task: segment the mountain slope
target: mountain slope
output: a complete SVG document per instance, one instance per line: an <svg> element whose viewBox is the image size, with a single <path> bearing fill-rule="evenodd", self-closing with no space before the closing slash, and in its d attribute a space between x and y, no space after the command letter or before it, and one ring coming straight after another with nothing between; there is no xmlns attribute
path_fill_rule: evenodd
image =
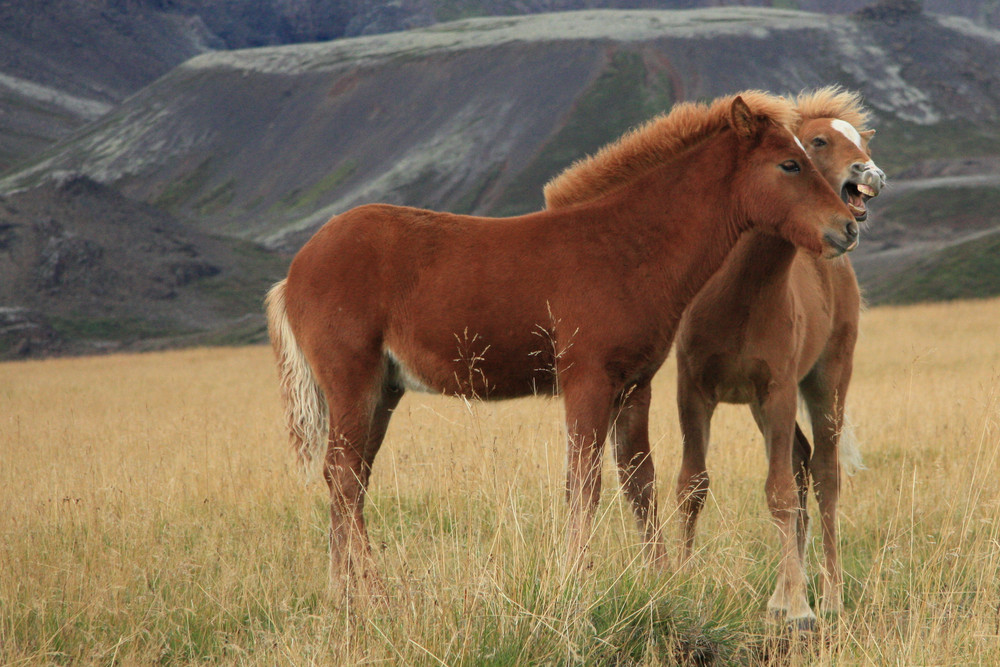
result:
<svg viewBox="0 0 1000 667"><path fill-rule="evenodd" d="M472 16L511 15L598 8L637 8L680 9L730 4L779 6L806 11L842 14L859 11L874 16L917 10L922 5L929 11L969 18L983 26L1000 27L1000 6L992 0L792 0L776 3L769 0L541 0L513 3L499 0L277 0L90 0L0 0L0 173L94 119L131 94L191 56L210 50L300 43L403 30Z"/></svg>
<svg viewBox="0 0 1000 667"><path fill-rule="evenodd" d="M198 19L167 14L138 6L125 12L103 9L96 3L67 0L0 1L0 172L51 144L73 130L103 115L126 97L187 58L220 45Z"/></svg>
<svg viewBox="0 0 1000 667"><path fill-rule="evenodd" d="M866 297L869 302L879 304L898 304L959 299L986 298L1000 295L1000 224L991 229L920 252L905 253L892 262L881 262L878 270L869 272L863 277Z"/></svg>
<svg viewBox="0 0 1000 667"><path fill-rule="evenodd" d="M262 250L294 251L329 216L363 202L380 201L503 216L539 208L542 185L566 165L679 100L704 99L750 87L782 92L837 83L861 91L876 115L875 159L889 173L890 185L872 204L873 218L853 259L872 302L951 297L957 258L987 275L1000 195L1000 52L1000 34L954 18L905 12L839 17L766 9L732 8L683 11L597 11L461 21L416 31L323 43L204 54L193 58L0 179L0 356L217 340L248 340L262 337L260 300L267 285L284 273L288 256ZM989 277L959 291L994 290ZM953 245L983 239L954 253Z"/></svg>
<svg viewBox="0 0 1000 667"><path fill-rule="evenodd" d="M511 214L541 206L540 186L566 164L676 100L712 97L750 86L783 91L837 82L861 91L877 115L879 162L889 169L931 158L963 159L971 155L1000 155L997 121L1000 91L992 63L1000 61L1000 35L957 19L925 15L894 17L891 22L774 10L730 8L676 12L598 11L461 21L423 30L317 44L204 54L188 61L79 134L0 182L2 191L29 186L54 170L72 171L120 189L130 197L159 205L205 229L292 249L331 214L368 201L382 201L488 214Z"/></svg>
<svg viewBox="0 0 1000 667"><path fill-rule="evenodd" d="M81 176L52 179L34 188L0 198L0 322L0 357L113 349L145 339L170 338L196 342L217 338L228 331L232 341L262 337L263 320L258 307L267 286L282 276L287 262L249 243L215 237L191 230L164 212L126 199L113 190Z"/></svg>

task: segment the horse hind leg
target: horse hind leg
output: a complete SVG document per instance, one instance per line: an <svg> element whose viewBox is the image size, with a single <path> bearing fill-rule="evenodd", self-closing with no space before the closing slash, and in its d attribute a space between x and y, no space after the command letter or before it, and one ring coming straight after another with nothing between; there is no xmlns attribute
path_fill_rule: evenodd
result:
<svg viewBox="0 0 1000 667"><path fill-rule="evenodd" d="M614 422L612 437L620 481L623 491L630 502L643 540L645 550L652 564L663 567L667 566L667 558L657 515L655 473L650 450L648 430L648 417L651 394L650 384L646 382L634 388L624 396Z"/></svg>
<svg viewBox="0 0 1000 667"><path fill-rule="evenodd" d="M806 559L805 548L808 537L809 520L807 504L810 481L810 461L812 453L812 448L809 440L800 427L796 422L793 450L793 469L798 490L799 504L799 514L796 528L798 543L798 550L800 559L804 564Z"/></svg>
<svg viewBox="0 0 1000 667"><path fill-rule="evenodd" d="M384 438L392 412L402 396L402 390L386 384L384 377L375 377L366 392L352 382L351 387L326 385L325 392L328 397L330 416L330 438L324 466L324 477L330 490L330 584L340 592L351 591L356 584L360 584L364 593L383 596L385 589L374 562L363 514L365 497L374 460Z"/></svg>

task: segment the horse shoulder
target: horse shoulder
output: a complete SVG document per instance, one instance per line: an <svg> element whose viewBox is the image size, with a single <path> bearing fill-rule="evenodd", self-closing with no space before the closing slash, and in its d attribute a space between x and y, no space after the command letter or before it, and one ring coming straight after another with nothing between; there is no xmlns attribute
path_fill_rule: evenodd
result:
<svg viewBox="0 0 1000 667"><path fill-rule="evenodd" d="M817 365L841 364L852 356L857 335L861 296L852 266L846 257L831 260L803 256L799 263L796 283L799 289L801 307L806 316L804 347L799 373L802 378Z"/></svg>
<svg viewBox="0 0 1000 667"><path fill-rule="evenodd" d="M820 297L824 303L824 309L828 314L833 328L839 328L846 324L856 328L861 307L861 294L855 273L848 257L844 256L833 260L828 260L809 257L805 259L814 265L814 270L818 278L815 283L820 292Z"/></svg>
<svg viewBox="0 0 1000 667"><path fill-rule="evenodd" d="M854 271L849 259L845 257L835 263L833 270L834 289L836 290L837 300L835 319L834 334L844 339L843 345L850 347L852 351L857 337L861 310L863 303L861 291Z"/></svg>

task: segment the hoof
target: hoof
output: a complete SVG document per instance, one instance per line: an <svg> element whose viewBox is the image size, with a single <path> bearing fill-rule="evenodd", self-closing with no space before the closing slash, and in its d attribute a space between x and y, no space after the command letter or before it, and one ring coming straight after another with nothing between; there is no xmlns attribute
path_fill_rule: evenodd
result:
<svg viewBox="0 0 1000 667"><path fill-rule="evenodd" d="M803 617L801 618L787 620L787 625L791 631L801 634L812 634L817 630L818 624L816 617Z"/></svg>
<svg viewBox="0 0 1000 667"><path fill-rule="evenodd" d="M781 625L790 632L802 635L809 635L815 633L818 628L818 622L816 617L812 615L796 618L788 618L786 610L775 608L768 608L767 613L768 619L772 622Z"/></svg>

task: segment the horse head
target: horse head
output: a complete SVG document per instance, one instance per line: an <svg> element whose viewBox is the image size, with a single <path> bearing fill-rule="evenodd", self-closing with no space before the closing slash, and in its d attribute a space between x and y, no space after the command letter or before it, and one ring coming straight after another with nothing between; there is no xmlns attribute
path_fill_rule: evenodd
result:
<svg viewBox="0 0 1000 667"><path fill-rule="evenodd" d="M738 167L747 179L737 191L741 193L741 209L756 227L783 237L797 246L817 256L835 257L856 248L858 240L858 227L855 214L837 194L812 162L803 145L791 131L767 118L755 115L741 97L733 98L730 113L730 125L738 140Z"/></svg>
<svg viewBox="0 0 1000 667"><path fill-rule="evenodd" d="M886 175L871 158L869 143L875 130L859 130L852 124L839 118L815 118L806 120L797 133L812 161L834 190L848 206L858 222L864 222L868 216L867 201L877 196L885 185Z"/></svg>

